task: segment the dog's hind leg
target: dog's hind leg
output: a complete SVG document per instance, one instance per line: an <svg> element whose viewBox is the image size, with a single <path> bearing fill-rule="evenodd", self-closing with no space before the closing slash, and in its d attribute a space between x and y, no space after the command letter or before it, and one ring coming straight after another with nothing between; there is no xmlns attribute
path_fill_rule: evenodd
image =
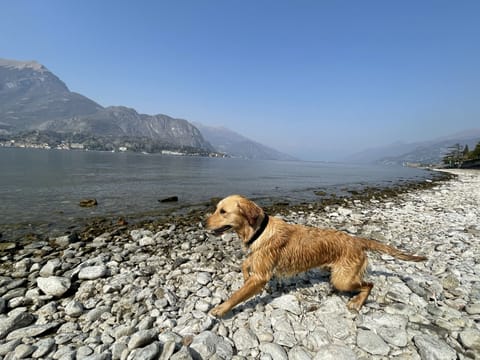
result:
<svg viewBox="0 0 480 360"><path fill-rule="evenodd" d="M351 310L359 311L365 302L373 287L372 283L363 281L363 275L367 265L367 259L363 256L355 261L345 262L332 266L331 273L331 282L335 289L344 292L357 292L359 293L348 302L347 307Z"/></svg>

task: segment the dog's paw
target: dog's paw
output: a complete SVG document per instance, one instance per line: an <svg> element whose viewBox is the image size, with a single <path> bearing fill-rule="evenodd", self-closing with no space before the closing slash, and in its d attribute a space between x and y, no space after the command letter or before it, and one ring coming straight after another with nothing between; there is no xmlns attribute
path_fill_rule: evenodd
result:
<svg viewBox="0 0 480 360"><path fill-rule="evenodd" d="M231 309L224 303L217 306L210 311L210 314L218 318L221 318Z"/></svg>
<svg viewBox="0 0 480 360"><path fill-rule="evenodd" d="M354 298L347 303L347 307L351 312L355 313L359 313L361 308L362 308L363 303L358 301Z"/></svg>

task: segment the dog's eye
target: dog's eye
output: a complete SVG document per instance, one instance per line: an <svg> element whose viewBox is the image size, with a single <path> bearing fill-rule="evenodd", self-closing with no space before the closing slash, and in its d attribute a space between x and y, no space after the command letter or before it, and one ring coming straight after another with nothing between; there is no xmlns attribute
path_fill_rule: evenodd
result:
<svg viewBox="0 0 480 360"><path fill-rule="evenodd" d="M221 208L223 209L220 209L219 213L220 211L220 214L225 214L226 213L225 209Z"/></svg>

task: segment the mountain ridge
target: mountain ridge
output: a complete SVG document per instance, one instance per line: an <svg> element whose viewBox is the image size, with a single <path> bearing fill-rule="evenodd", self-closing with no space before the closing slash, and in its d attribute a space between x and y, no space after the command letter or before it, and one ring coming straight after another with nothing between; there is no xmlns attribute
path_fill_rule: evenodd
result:
<svg viewBox="0 0 480 360"><path fill-rule="evenodd" d="M116 139L116 144L118 148L120 140L132 140L137 144L145 139L149 142L148 149L165 147L169 149L200 149L202 153L209 152L225 152L231 156L238 156L250 159L294 159L289 156L239 135L235 147L231 147L232 153L221 146L217 150L197 127L187 120L174 118L163 114L149 115L139 113L134 109L123 106L112 106L104 107L83 95L70 91L67 85L46 67L35 61L19 61L0 58L0 135L5 136L24 132L31 140L33 132L45 132L42 136L34 133L33 138L45 138L52 134L60 134L56 139L85 138L85 134L91 135L100 148L99 138L105 138L104 143L110 143L112 139ZM233 131L224 128L230 139ZM216 141L220 144L226 142L217 136ZM136 149L144 149L140 145Z"/></svg>
<svg viewBox="0 0 480 360"><path fill-rule="evenodd" d="M383 146L370 148L354 154L344 159L349 162L372 163L392 164L401 165L405 163L434 164L440 164L444 155L448 152L451 147L456 144L463 146L467 145L472 149L480 140L480 128L474 128L435 138L430 140L420 141L410 143L398 142Z"/></svg>
<svg viewBox="0 0 480 360"><path fill-rule="evenodd" d="M293 161L299 159L254 141L238 133L223 126L209 126L195 121L194 124L202 133L207 140L214 146L217 151L225 153L235 157L250 159L275 160Z"/></svg>

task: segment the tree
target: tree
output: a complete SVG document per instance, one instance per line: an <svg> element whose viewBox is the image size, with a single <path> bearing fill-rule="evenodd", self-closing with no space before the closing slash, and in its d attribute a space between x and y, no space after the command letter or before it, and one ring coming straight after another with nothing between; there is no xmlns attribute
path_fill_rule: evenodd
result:
<svg viewBox="0 0 480 360"><path fill-rule="evenodd" d="M473 160L475 160L480 159L480 143L479 141L473 151L470 151L468 155L468 159Z"/></svg>
<svg viewBox="0 0 480 360"><path fill-rule="evenodd" d="M458 143L448 148L450 149L449 150L443 159L444 164L448 165L450 167L460 167L463 161L464 157L462 149L460 144L458 144Z"/></svg>

